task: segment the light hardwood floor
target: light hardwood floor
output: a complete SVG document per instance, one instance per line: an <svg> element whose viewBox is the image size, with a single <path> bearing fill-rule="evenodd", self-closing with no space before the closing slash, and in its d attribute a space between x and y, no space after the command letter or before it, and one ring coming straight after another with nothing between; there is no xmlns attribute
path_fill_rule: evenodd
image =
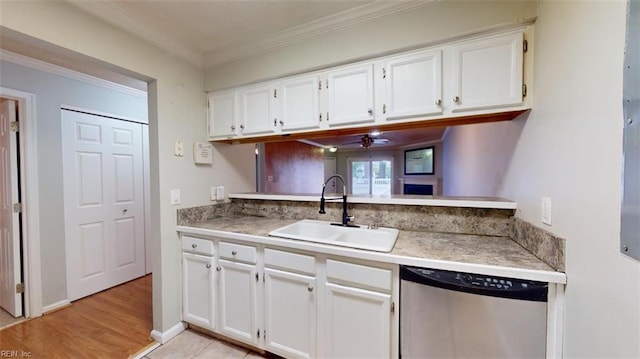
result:
<svg viewBox="0 0 640 359"><path fill-rule="evenodd" d="M151 274L135 280L76 301L69 307L16 325L0 331L0 351L6 350L30 353L31 358L127 358L143 349L151 343L150 335L152 324Z"/></svg>

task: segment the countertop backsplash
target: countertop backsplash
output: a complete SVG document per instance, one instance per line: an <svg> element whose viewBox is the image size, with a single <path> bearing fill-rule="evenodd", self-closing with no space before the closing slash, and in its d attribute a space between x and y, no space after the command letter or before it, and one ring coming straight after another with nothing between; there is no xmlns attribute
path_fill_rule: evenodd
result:
<svg viewBox="0 0 640 359"><path fill-rule="evenodd" d="M511 239L556 270L564 272L564 239L559 238L520 219L514 217L514 209L496 209L426 206L348 203L348 214L355 217L354 223L367 225L371 224L408 231L447 233L504 237ZM301 201L255 200L251 199L234 199L230 202L190 208L179 209L177 215L178 225L185 226L196 223L209 221L219 217L246 216L300 220L305 219L312 219L330 221L340 221L342 210L341 202L326 202L326 214L318 214L318 203Z"/></svg>

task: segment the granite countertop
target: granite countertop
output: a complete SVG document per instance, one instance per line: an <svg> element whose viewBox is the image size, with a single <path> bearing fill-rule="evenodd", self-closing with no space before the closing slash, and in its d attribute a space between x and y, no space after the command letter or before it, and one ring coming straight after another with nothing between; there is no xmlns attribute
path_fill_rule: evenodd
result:
<svg viewBox="0 0 640 359"><path fill-rule="evenodd" d="M488 236L410 231L401 230L396 244L390 253L384 253L333 246L322 245L305 242L309 246L315 245L321 251L329 247L338 252L342 250L349 255L363 254L362 258L377 259L400 264L419 265L421 260L449 262L467 265L500 267L517 270L553 272L552 274L563 274L555 271L545 263L526 250L514 241L507 237ZM198 223L178 227L178 231L187 232L191 229L201 229L235 233L263 237L262 243L278 245L294 244L301 245L300 241L269 237L268 232L298 221L294 219L283 219L243 216L235 217L221 217Z"/></svg>

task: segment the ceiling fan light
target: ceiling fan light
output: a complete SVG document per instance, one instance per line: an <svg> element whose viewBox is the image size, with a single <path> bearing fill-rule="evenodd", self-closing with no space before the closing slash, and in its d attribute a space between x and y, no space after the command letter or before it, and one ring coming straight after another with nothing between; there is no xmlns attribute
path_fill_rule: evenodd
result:
<svg viewBox="0 0 640 359"><path fill-rule="evenodd" d="M337 151L338 149L337 147L333 146L329 148L329 152L332 152L333 153Z"/></svg>
<svg viewBox="0 0 640 359"><path fill-rule="evenodd" d="M380 131L375 130L371 132L370 135L375 137L380 135L383 133Z"/></svg>

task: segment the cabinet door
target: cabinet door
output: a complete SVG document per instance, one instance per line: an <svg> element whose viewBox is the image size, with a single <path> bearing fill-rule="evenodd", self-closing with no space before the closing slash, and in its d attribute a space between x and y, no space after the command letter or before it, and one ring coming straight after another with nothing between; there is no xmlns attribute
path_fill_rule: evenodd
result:
<svg viewBox="0 0 640 359"><path fill-rule="evenodd" d="M224 138L231 137L236 135L235 119L236 113L236 96L234 91L211 94L209 97L209 138Z"/></svg>
<svg viewBox="0 0 640 359"><path fill-rule="evenodd" d="M391 322L391 315L390 311L391 295L377 292L327 283L326 288L327 311L326 316L326 331L327 357L334 358L391 358L391 338L390 334Z"/></svg>
<svg viewBox="0 0 640 359"><path fill-rule="evenodd" d="M274 110L276 90L272 84L268 84L246 88L239 90L240 114L240 133L243 135L248 135L274 132L278 129Z"/></svg>
<svg viewBox="0 0 640 359"><path fill-rule="evenodd" d="M284 81L280 87L279 96L281 96L281 113L278 121L281 126L283 131L307 129L315 129L320 127L319 92L318 94L319 79L317 75L309 76L299 77Z"/></svg>
<svg viewBox="0 0 640 359"><path fill-rule="evenodd" d="M215 271L213 268L213 257L183 253L183 320L201 326L205 328L214 329L216 301L214 290Z"/></svg>
<svg viewBox="0 0 640 359"><path fill-rule="evenodd" d="M461 43L453 47L453 98L447 100L452 102L452 112L491 108L496 108L521 105L523 101L523 33L516 33Z"/></svg>
<svg viewBox="0 0 640 359"><path fill-rule="evenodd" d="M436 50L403 56L388 61L385 66L386 94L386 102L382 107L387 119L398 119L419 116L442 114L442 56L440 50Z"/></svg>
<svg viewBox="0 0 640 359"><path fill-rule="evenodd" d="M329 72L327 76L328 96L328 101L326 119L330 126L349 124L365 123L374 121L374 103L373 64L366 64Z"/></svg>
<svg viewBox="0 0 640 359"><path fill-rule="evenodd" d="M265 273L265 307L266 331L265 335L266 349L289 358L312 358L316 356L316 281L314 277L307 276L266 268Z"/></svg>
<svg viewBox="0 0 640 359"><path fill-rule="evenodd" d="M257 279L257 275L256 266L222 260L219 261L220 307L220 332L224 334L247 343L257 345L258 332L257 321L257 299L256 295Z"/></svg>

